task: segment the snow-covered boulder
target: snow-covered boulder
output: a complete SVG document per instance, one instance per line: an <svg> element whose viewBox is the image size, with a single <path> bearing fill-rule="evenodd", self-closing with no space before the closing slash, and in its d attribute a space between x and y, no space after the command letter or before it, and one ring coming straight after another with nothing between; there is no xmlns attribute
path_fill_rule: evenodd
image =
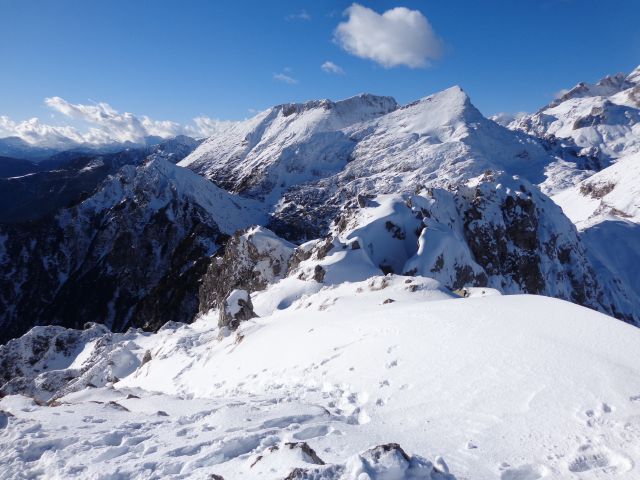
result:
<svg viewBox="0 0 640 480"><path fill-rule="evenodd" d="M222 303L219 310L219 319L218 323L219 327L231 330L236 330L241 322L256 317L249 293L245 290L233 289Z"/></svg>

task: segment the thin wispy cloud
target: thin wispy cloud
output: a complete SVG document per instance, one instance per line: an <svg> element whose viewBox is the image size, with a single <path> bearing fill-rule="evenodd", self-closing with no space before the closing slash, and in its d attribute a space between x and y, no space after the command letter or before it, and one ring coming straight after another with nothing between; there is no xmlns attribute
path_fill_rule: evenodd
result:
<svg viewBox="0 0 640 480"><path fill-rule="evenodd" d="M284 18L288 21L302 20L303 21L310 21L311 17L306 10L302 9L300 12L288 15Z"/></svg>
<svg viewBox="0 0 640 480"><path fill-rule="evenodd" d="M15 121L6 116L0 116L0 137L15 136L34 146L58 148L67 148L80 144L103 145L114 143L127 143L144 144L146 138L151 136L169 138L181 134L197 137L207 137L231 125L235 122L223 121L203 116L196 117L190 124L184 125L168 120L155 120L147 116L137 116L132 113L118 111L105 102L99 102L92 104L74 104L60 97L54 96L45 99L44 104L67 119L73 119L78 126L64 125L52 125L41 122L37 117L22 121Z"/></svg>
<svg viewBox="0 0 640 480"><path fill-rule="evenodd" d="M286 74L282 73L274 73L273 75L273 79L280 82L292 85L298 83L298 80Z"/></svg>
<svg viewBox="0 0 640 480"><path fill-rule="evenodd" d="M339 66L333 62L331 61L325 61L321 66L322 71L326 73L340 75L344 75L345 71Z"/></svg>
<svg viewBox="0 0 640 480"><path fill-rule="evenodd" d="M443 43L437 35L426 17L419 10L412 10L402 7L394 8L380 14L371 9L355 3L344 12L348 20L339 24L335 31L334 37L336 42L347 52L358 57L372 60L386 68L396 67L403 65L412 68L423 68L429 65L430 61L438 58L442 55Z"/></svg>

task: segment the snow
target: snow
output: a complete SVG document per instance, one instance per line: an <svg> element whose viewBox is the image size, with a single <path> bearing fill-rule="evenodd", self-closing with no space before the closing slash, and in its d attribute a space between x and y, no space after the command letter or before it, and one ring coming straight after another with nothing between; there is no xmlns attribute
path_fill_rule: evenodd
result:
<svg viewBox="0 0 640 480"><path fill-rule="evenodd" d="M40 406L24 396L11 395L0 400L2 432L0 436L0 478L12 478L12 471L27 477L70 478L203 478L214 473L227 478L282 478L295 467L325 473L323 478L360 479L419 478L442 478L447 469L457 479L600 478L635 478L640 450L640 330L569 302L539 296L471 294L471 298L453 298L433 280L398 276L376 277L365 281L326 286L289 277L252 297L255 306L262 305L261 317L242 323L236 335L218 338L215 310L191 325L170 325L155 334L122 334L127 353L136 356L140 365L113 384L66 393L50 406ZM291 281L315 286L279 308L263 307L280 303L290 288L281 285ZM392 449L383 455L367 449L397 441L409 458ZM318 465L301 446L286 445L305 441L326 465ZM86 364L90 356L81 348L73 365ZM151 360L140 361L147 350Z"/></svg>
<svg viewBox="0 0 640 480"><path fill-rule="evenodd" d="M601 222L605 218L618 217L640 224L640 153L621 158L614 164L589 177L575 186L553 197L554 201L561 206L566 215L574 222L580 230ZM595 189L596 195L587 192ZM599 190L603 194L597 194Z"/></svg>
<svg viewBox="0 0 640 480"><path fill-rule="evenodd" d="M92 160L84 167L77 172L81 173L86 173L98 168L104 166L104 161L99 157L97 158Z"/></svg>
<svg viewBox="0 0 640 480"><path fill-rule="evenodd" d="M583 157L592 156L599 157L600 167L604 167L620 158L640 152L640 74L639 67L627 76L621 74L606 77L594 85L584 83L580 83L565 94L534 114L518 118L509 125L511 129L523 131L544 138L561 139L560 144L568 151L572 151ZM548 177L543 186L544 191L555 194L584 178L585 168L559 158L548 166ZM592 167L587 169L594 173Z"/></svg>
<svg viewBox="0 0 640 480"><path fill-rule="evenodd" d="M380 115L397 108L397 103L391 98L364 94L337 102L327 100L313 101L302 104L289 104L276 106L209 138L190 155L181 161L178 165L191 168L209 177L216 173L229 178L231 190L249 190L268 203L276 203L282 192L288 187L340 171L347 162L353 144L342 130L351 125ZM247 182L246 175L254 177Z"/></svg>
<svg viewBox="0 0 640 480"><path fill-rule="evenodd" d="M126 165L115 175L109 178L97 192L78 206L81 216L85 210L90 212L106 210L128 199L150 206L149 212L159 211L172 201L177 194L184 195L211 215L223 232L231 234L239 229L264 222L265 216L262 208L257 202L230 194L209 182L203 181L201 177L187 169L176 166L161 158L155 158L138 167ZM68 220L63 216L61 220L62 225Z"/></svg>
<svg viewBox="0 0 640 480"><path fill-rule="evenodd" d="M348 188L350 193L364 191L379 194L413 191L418 183L441 186L452 185L481 174L488 169L505 170L525 176L535 183L542 181L549 156L538 141L520 132L511 131L483 117L460 87L456 86L401 107L391 98L363 95L337 102L321 101L279 106L262 113L230 130L211 137L180 163L236 192L263 200L268 208L279 210L282 194L295 187L320 188L331 193L338 187Z"/></svg>

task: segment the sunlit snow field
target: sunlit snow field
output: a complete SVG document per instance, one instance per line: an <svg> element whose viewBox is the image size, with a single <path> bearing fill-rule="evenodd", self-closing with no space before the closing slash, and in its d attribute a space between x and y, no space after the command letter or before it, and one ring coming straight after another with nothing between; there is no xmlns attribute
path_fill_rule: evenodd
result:
<svg viewBox="0 0 640 480"><path fill-rule="evenodd" d="M303 293L308 282L290 279L253 296L262 317L242 324L236 334L220 338L215 311L191 325L169 325L157 334L125 333L108 356L110 364L123 377L119 382L68 394L47 405L22 396L8 396L0 401L0 478L209 478L210 473L232 478L284 478L294 467L321 468L300 449L285 447L286 442L306 442L323 462L340 466L344 478L406 478L402 476L357 476L367 471L357 454L377 445L398 442L407 453L445 464L457 479L638 478L637 462L640 458L640 333L636 328L568 302L537 296L501 296L490 290L473 290L470 298L453 298L433 280L389 275ZM89 361L96 342L92 342L57 366L77 368ZM437 467L417 478L441 478ZM152 360L141 362L148 350ZM298 300L282 301L296 293Z"/></svg>

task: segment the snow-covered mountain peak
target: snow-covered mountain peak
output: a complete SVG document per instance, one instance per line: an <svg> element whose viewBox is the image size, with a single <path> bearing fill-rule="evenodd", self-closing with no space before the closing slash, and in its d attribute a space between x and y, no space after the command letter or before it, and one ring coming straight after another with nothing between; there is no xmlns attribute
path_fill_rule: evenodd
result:
<svg viewBox="0 0 640 480"><path fill-rule="evenodd" d="M385 96L379 96L367 93L363 93L358 95L337 101L333 101L328 99L317 100L313 100L302 103L291 103L279 105L272 109L280 114L284 117L288 117L295 114L302 114L312 111L323 112L326 114L336 116L342 118L347 122L355 120L362 121L382 115L394 110L399 106L393 97Z"/></svg>
<svg viewBox="0 0 640 480"><path fill-rule="evenodd" d="M398 121L401 130L408 131L419 134L428 134L436 130L447 131L449 137L454 134L455 130L451 130L451 126L455 129L466 124L479 121L483 119L482 115L471 102L467 94L458 86L454 86L440 92L436 93L404 106L389 116L388 121L383 120L387 126L393 122Z"/></svg>
<svg viewBox="0 0 640 480"><path fill-rule="evenodd" d="M222 187L235 192L242 193L274 203L286 188L334 173L344 167L354 146L347 130L395 111L398 106L393 98L363 94L336 102L324 100L278 105L207 140L180 164L216 181Z"/></svg>
<svg viewBox="0 0 640 480"><path fill-rule="evenodd" d="M634 69L627 77L627 81L631 83L638 84L640 84L640 65Z"/></svg>
<svg viewBox="0 0 640 480"><path fill-rule="evenodd" d="M627 89L633 87L634 83L633 78L633 73L627 76L623 73L619 73L614 75L609 75L601 79L595 84L591 84L584 82L579 83L550 104L547 108L558 105L570 99L592 97L607 97Z"/></svg>

